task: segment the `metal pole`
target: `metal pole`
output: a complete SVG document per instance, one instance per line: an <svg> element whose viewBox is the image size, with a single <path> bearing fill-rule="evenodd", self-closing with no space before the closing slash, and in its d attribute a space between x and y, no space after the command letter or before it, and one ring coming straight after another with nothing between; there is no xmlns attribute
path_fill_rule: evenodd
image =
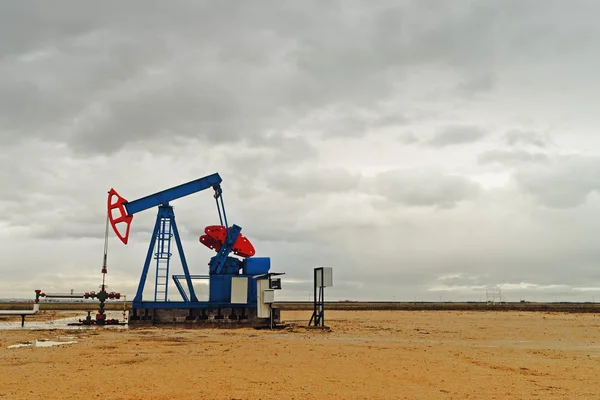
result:
<svg viewBox="0 0 600 400"><path fill-rule="evenodd" d="M221 212L219 204L218 198L215 197L216 204L218 212L220 223L220 225L223 225L223 221L222 219Z"/></svg>
<svg viewBox="0 0 600 400"><path fill-rule="evenodd" d="M225 210L223 198L221 193L220 195L221 206L223 213L223 218L225 223L225 227L229 229L228 224Z"/></svg>
<svg viewBox="0 0 600 400"><path fill-rule="evenodd" d="M315 269L314 272L314 292L313 296L314 310L315 326L319 325L318 324L317 302L317 269Z"/></svg>
<svg viewBox="0 0 600 400"><path fill-rule="evenodd" d="M324 295L324 289L323 285L324 281L323 282L324 276L323 270L321 270L321 283L322 285L320 289L321 291L321 306L322 310L321 321L321 326L325 327L324 322L324 302L325 304Z"/></svg>

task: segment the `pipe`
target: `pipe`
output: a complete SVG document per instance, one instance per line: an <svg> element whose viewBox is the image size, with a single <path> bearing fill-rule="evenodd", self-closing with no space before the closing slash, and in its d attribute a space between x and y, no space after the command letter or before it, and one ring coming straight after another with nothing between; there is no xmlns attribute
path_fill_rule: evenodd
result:
<svg viewBox="0 0 600 400"><path fill-rule="evenodd" d="M25 317L27 315L33 315L38 313L39 311L39 303L37 299L36 298L36 302L34 305L33 310L0 310L0 315L21 315L22 320L21 321L21 327L24 327Z"/></svg>
<svg viewBox="0 0 600 400"><path fill-rule="evenodd" d="M82 293L45 293L44 297L49 298L84 298L86 294Z"/></svg>
<svg viewBox="0 0 600 400"><path fill-rule="evenodd" d="M35 303L33 309L34 310L0 310L0 315L33 315L38 313L39 311L39 303Z"/></svg>

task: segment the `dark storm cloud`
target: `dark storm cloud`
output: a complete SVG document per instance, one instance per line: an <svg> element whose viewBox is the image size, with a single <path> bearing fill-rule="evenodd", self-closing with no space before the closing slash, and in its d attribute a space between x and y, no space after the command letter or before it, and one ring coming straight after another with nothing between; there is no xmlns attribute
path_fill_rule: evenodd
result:
<svg viewBox="0 0 600 400"><path fill-rule="evenodd" d="M379 2L375 5L362 2L305 2L292 6L270 1L254 4L195 2L105 2L97 4L63 1L47 7L44 2L5 3L0 11L0 104L0 140L7 145L30 135L42 136L47 140L65 140L82 152L111 152L140 139L185 136L205 138L209 143L234 142L243 137L259 137L268 131L287 129L328 107L351 106L355 115L338 115L339 134L361 135L372 122L357 120L359 110L378 111L379 101L401 93L407 67L423 65L447 66L465 75L465 91L488 90L492 77L491 65L505 60L520 47L552 42L552 38L525 35L539 25L518 8L532 9L532 4L464 2L465 7L455 7L443 2ZM397 115L374 121L375 125L398 123ZM450 136L442 135L434 144L455 142ZM554 17L556 7L544 6L544 11ZM467 78L475 68L480 78ZM528 38L521 43L513 41L513 37Z"/></svg>

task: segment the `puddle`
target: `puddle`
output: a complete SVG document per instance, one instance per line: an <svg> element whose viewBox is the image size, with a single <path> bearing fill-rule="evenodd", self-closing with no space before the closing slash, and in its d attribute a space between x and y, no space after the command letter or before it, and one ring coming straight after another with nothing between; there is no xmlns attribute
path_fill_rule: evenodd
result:
<svg viewBox="0 0 600 400"><path fill-rule="evenodd" d="M21 328L21 321L4 322L0 322L0 330L49 330L53 329L70 330L116 329L127 329L127 325L112 325L100 326L68 325L74 323L78 323L80 319L84 320L88 313L83 313L79 316L58 319L47 321L29 321L26 317L24 326ZM106 311L107 318L121 320L123 319L123 315L122 311Z"/></svg>
<svg viewBox="0 0 600 400"><path fill-rule="evenodd" d="M24 347L49 347L68 344L74 344L78 342L74 341L60 342L42 339L40 340L35 340L13 345L6 347L9 349Z"/></svg>

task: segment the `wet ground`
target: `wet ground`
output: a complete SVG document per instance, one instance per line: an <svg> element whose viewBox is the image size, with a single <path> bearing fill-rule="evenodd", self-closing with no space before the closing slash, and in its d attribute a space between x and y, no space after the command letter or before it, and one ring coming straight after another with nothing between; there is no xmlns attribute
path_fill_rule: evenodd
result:
<svg viewBox="0 0 600 400"><path fill-rule="evenodd" d="M69 324L76 324L81 320L85 320L87 312L75 313L78 315L68 317L49 319L45 316L51 315L72 314L75 312L54 312L51 314L42 310L39 314L28 316L25 319L25 324L21 328L21 316L10 317L11 321L0 321L0 330L38 330L61 329L83 329L81 330L98 329L94 326L75 326ZM123 313L119 311L106 311L107 319L114 319L123 320ZM111 325L102 327L102 329L127 329L127 325Z"/></svg>

